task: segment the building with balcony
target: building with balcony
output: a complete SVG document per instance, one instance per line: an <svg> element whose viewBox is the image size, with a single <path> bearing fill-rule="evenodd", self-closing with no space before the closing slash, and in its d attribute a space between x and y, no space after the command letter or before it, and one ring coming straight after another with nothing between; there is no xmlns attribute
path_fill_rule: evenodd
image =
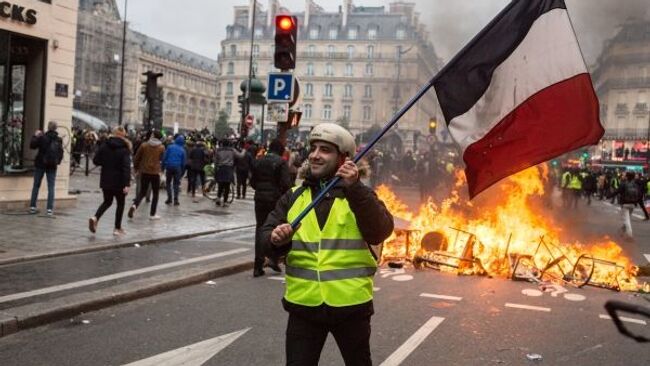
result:
<svg viewBox="0 0 650 366"><path fill-rule="evenodd" d="M613 165L642 166L646 161L648 153L648 140L650 136L650 114L648 105L650 94L650 20L630 20L623 24L617 34L607 42L597 62L596 68L592 75L600 103L600 115L606 131L595 156L600 156L605 163L609 162Z"/></svg>
<svg viewBox="0 0 650 366"><path fill-rule="evenodd" d="M415 3L396 1L385 7L355 6L351 0L344 0L337 12L326 12L312 0L306 0L305 12L295 13L280 6L278 0L270 0L266 11L258 4L253 28L253 1L247 6L235 6L233 23L227 26L227 38L221 42L221 51L218 59L220 74L217 80L218 106L229 114L231 126L236 127L240 121L237 103L238 85L248 78L249 58L251 50L251 33L255 32L252 49L253 61L252 67L257 78L265 81L269 72L277 71L273 65L275 16L279 14L292 14L298 18L297 62L294 73L300 81L300 97L296 105L302 112L301 131L305 132L318 123L335 122L346 125L355 135L367 130L373 125L383 125L425 83L434 76L441 64L415 9ZM428 134L428 122L439 115L435 94L432 90L404 116L398 125L397 134L408 150L415 136ZM267 121L267 125L273 126L273 121Z"/></svg>

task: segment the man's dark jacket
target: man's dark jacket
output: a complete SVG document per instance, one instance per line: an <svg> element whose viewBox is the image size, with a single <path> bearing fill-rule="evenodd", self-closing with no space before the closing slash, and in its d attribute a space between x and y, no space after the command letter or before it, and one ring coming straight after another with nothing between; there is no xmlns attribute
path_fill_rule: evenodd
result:
<svg viewBox="0 0 650 366"><path fill-rule="evenodd" d="M102 167L100 178L100 188L108 190L121 190L125 187L130 186L131 172L131 154L129 146L122 138L116 137L110 137L107 141L102 144L99 148L93 159L94 164Z"/></svg>
<svg viewBox="0 0 650 366"><path fill-rule="evenodd" d="M291 180L288 169L287 163L277 154L269 152L260 159L254 162L253 167L252 176L250 184L255 190L254 200L260 202L274 203L291 188Z"/></svg>
<svg viewBox="0 0 650 366"><path fill-rule="evenodd" d="M36 168L47 169L56 169L56 166L46 166L44 162L44 156L49 145L51 140L57 139L61 140L56 131L48 131L44 134L39 136L33 136L30 142L30 149L39 149L35 158L34 165Z"/></svg>
<svg viewBox="0 0 650 366"><path fill-rule="evenodd" d="M394 227L393 217L382 201L380 201L373 190L359 181L348 187L335 186L314 209L319 226L322 231L335 199L336 198L346 198L355 217L364 241L371 245L379 244L389 237L393 231ZM270 243L270 236L273 229L279 225L287 222L287 216L294 191L289 191L280 198L274 210L267 218L261 230L261 239L266 250L276 256L285 255L291 248L290 244L277 248ZM293 304L283 300L284 307L288 311L309 314L313 312L321 312L325 309L333 309L325 304L318 307L309 307ZM372 314L373 310L372 301L364 304L339 308L335 311L349 313L362 313ZM303 184L304 189L311 189L313 199L327 182L320 182L307 176Z"/></svg>

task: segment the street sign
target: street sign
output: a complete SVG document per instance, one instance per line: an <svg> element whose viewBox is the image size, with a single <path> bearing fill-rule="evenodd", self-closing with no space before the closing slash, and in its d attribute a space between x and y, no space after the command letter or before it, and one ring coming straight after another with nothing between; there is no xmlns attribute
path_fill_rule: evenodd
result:
<svg viewBox="0 0 650 366"><path fill-rule="evenodd" d="M294 94L294 78L292 73L280 73L269 73L268 78L268 91L267 98L268 102L285 102L287 103L293 100Z"/></svg>
<svg viewBox="0 0 650 366"><path fill-rule="evenodd" d="M270 103L267 105L268 111L268 118L270 121L281 122L287 122L289 114L289 108L288 103Z"/></svg>
<svg viewBox="0 0 650 366"><path fill-rule="evenodd" d="M255 122L255 118L252 114L248 114L245 119L245 123L246 127L250 129L251 128L254 126Z"/></svg>

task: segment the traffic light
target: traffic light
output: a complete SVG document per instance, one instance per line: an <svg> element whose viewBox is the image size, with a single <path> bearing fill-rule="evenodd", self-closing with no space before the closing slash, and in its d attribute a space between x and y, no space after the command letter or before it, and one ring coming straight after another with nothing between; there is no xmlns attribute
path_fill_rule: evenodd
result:
<svg viewBox="0 0 650 366"><path fill-rule="evenodd" d="M274 65L277 69L286 70L295 69L296 61L297 30L298 26L297 17L288 15L278 15L275 19L276 30L275 37Z"/></svg>
<svg viewBox="0 0 650 366"><path fill-rule="evenodd" d="M588 150L584 149L586 150L583 150L582 154L582 158L585 160L589 159L590 155L588 151Z"/></svg>
<svg viewBox="0 0 650 366"><path fill-rule="evenodd" d="M435 135L437 124L436 120L432 118L429 121L429 134L431 135Z"/></svg>

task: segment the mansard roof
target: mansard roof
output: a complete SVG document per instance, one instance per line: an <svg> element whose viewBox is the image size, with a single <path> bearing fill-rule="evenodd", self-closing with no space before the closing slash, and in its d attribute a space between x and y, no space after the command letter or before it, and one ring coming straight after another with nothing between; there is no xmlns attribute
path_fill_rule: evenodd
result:
<svg viewBox="0 0 650 366"><path fill-rule="evenodd" d="M217 61L182 48L135 31L131 31L134 37L140 45L142 49L142 51L170 61L188 65L194 68L207 72L216 74L218 69L218 65Z"/></svg>

